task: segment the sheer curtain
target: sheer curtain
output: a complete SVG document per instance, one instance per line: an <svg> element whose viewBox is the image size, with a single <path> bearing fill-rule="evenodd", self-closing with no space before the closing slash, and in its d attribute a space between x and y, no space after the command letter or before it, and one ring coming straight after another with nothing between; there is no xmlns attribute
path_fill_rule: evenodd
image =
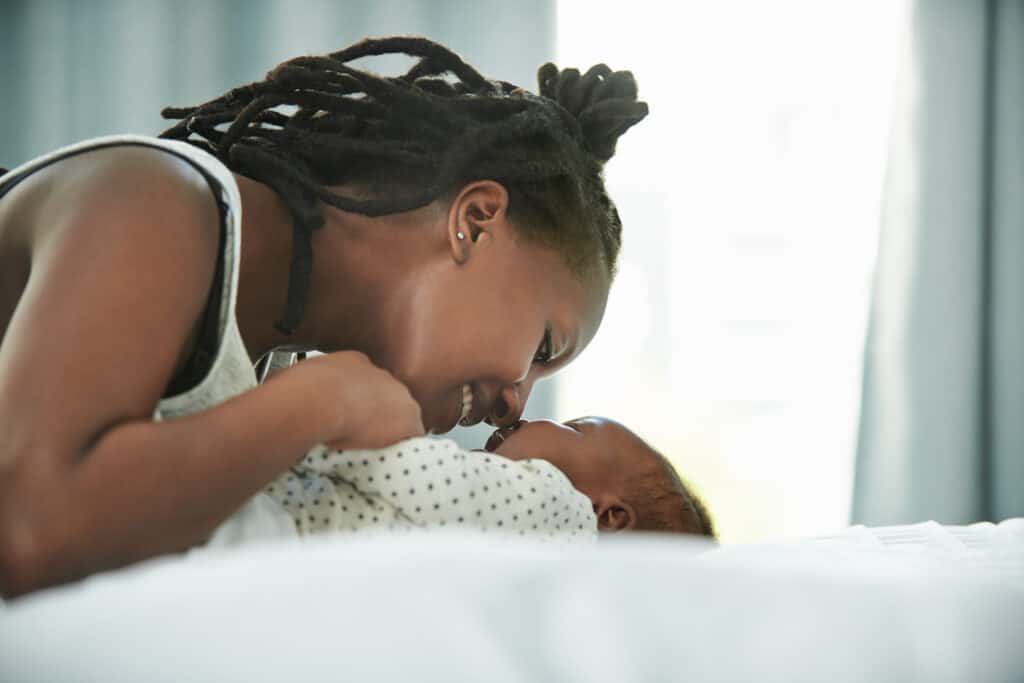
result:
<svg viewBox="0 0 1024 683"><path fill-rule="evenodd" d="M192 104L210 99L232 86L262 78L277 62L301 54L334 51L366 36L409 34L427 36L454 49L484 74L534 88L536 67L555 56L555 0L525 0L521 2L440 0L152 0L6 0L0 6L0 166L9 167L55 147L92 136L126 132L155 134L168 125L158 117L162 106ZM551 415L554 402L551 382L536 387L530 408L530 415ZM488 430L479 428L455 432L465 445L479 446ZM379 69L400 68L405 62L376 60Z"/></svg>
<svg viewBox="0 0 1024 683"><path fill-rule="evenodd" d="M559 376L558 417L603 413L621 421L659 448L705 496L725 541L756 540L829 532L849 521L863 345L877 235L896 41L904 4L887 0L848 2L813 0L641 3L562 0L558 16L558 58L567 66L606 61L614 69L633 69L651 116L624 136L607 168L608 185L625 223L621 266L601 332L579 361Z"/></svg>
<svg viewBox="0 0 1024 683"><path fill-rule="evenodd" d="M426 35L455 49L485 74L529 85L534 84L536 67L554 55L554 0L528 0L513 4L487 0L467 4L456 0L302 0L88 0L6 0L0 4L0 116L0 162L9 165L62 144L95 135L119 132L157 133L166 124L158 117L161 106L205 101L232 86L260 78L279 61L301 54L332 51L367 36L402 34Z"/></svg>
<svg viewBox="0 0 1024 683"><path fill-rule="evenodd" d="M889 165L869 342L865 360L864 394L854 506L854 520L872 524L890 524L932 519L952 524L1024 516L1024 3L1011 0L933 0L914 3L900 85Z"/></svg>

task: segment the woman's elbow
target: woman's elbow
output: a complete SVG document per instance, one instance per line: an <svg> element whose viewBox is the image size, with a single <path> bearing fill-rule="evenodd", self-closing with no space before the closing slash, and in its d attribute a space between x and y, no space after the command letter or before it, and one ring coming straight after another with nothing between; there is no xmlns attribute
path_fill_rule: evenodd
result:
<svg viewBox="0 0 1024 683"><path fill-rule="evenodd" d="M17 520L13 523L8 519L4 519L0 531L0 596L9 599L31 591L38 587L37 557L38 553L32 532Z"/></svg>
<svg viewBox="0 0 1024 683"><path fill-rule="evenodd" d="M25 472L25 468L6 468L0 475L0 595L6 598L17 596L48 585L45 569L53 564L49 561L54 553L53 539L57 537L52 526L53 515L46 512L59 498L53 494L60 488L58 482L43 482L39 472Z"/></svg>

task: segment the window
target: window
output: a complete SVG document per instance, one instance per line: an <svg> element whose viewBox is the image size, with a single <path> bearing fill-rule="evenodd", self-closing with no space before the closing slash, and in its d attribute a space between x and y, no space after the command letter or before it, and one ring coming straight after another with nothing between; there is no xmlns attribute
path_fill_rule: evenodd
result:
<svg viewBox="0 0 1024 683"><path fill-rule="evenodd" d="M864 342L884 170L890 94L903 5L885 0L855 3L821 1L624 3L563 0L558 9L558 65L587 67L599 62L634 71L651 116L624 136L607 170L607 184L624 220L624 249L603 326L590 348L557 378L557 413L561 419L597 413L622 421L670 458L704 496L726 541L775 539L830 531L848 522Z"/></svg>

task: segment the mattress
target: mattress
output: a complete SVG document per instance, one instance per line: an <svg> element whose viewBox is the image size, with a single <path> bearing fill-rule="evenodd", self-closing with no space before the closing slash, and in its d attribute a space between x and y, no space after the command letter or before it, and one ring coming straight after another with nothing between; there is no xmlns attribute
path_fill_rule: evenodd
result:
<svg viewBox="0 0 1024 683"><path fill-rule="evenodd" d="M0 681L295 681L299 680L402 681L1024 681L1024 529L1008 523L954 533L936 524L871 530L859 526L833 536L796 543L718 548L696 540L665 536L607 538L586 547L559 547L493 537L444 535L361 538L340 536L264 543L151 562L17 600L0 613Z"/></svg>

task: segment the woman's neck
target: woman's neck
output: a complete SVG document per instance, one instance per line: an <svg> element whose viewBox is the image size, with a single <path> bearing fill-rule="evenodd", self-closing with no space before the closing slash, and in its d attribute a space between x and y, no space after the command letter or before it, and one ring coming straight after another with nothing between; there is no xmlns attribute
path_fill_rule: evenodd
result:
<svg viewBox="0 0 1024 683"><path fill-rule="evenodd" d="M293 335L285 335L275 328L285 309L292 252L292 218L281 198L266 185L237 175L243 206L242 251L239 294L235 312L243 339L253 360L278 347L291 347L326 351L359 350L372 357L390 332L389 320L401 312L407 282L414 279L414 273L430 260L425 258L434 246L444 249L443 230L431 230L432 224L445 219L435 204L410 212L375 218L325 208L325 226L313 233L314 268L303 320Z"/></svg>
<svg viewBox="0 0 1024 683"><path fill-rule="evenodd" d="M241 252L236 317L241 335L253 361L277 347L297 342L274 327L284 311L290 266L291 242L291 221L289 212L280 197L266 185L236 174L242 202Z"/></svg>

